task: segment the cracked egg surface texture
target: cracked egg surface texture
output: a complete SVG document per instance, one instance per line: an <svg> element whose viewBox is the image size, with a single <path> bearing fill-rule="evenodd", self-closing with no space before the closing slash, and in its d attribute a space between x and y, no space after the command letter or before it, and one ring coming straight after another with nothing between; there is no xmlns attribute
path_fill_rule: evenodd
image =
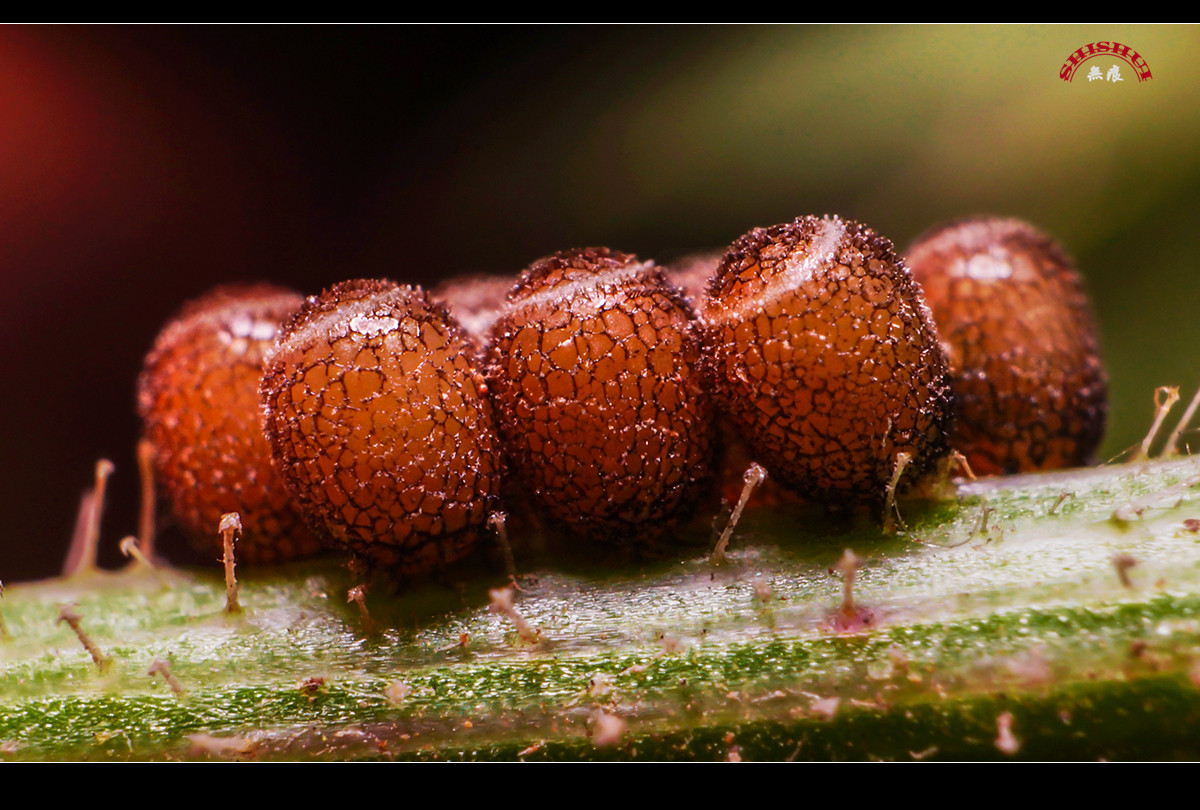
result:
<svg viewBox="0 0 1200 810"><path fill-rule="evenodd" d="M145 425L145 438L151 443L157 485L179 525L199 550L220 553L221 539L217 529L222 514L235 511L241 514L243 533L237 548L239 562L254 564L273 563L317 553L322 545L304 524L284 484L272 467L269 445L262 432L259 392L264 355L274 342L280 323L304 302L298 293L272 285L225 285L187 304L160 334L147 358L138 385L138 408Z"/></svg>
<svg viewBox="0 0 1200 810"><path fill-rule="evenodd" d="M489 355L489 380L514 475L540 512L571 533L623 545L654 539L687 515L711 477L715 446L712 405L701 380L699 343L691 309L655 265L600 247L560 252L530 265L518 280L494 329Z"/></svg>
<svg viewBox="0 0 1200 810"><path fill-rule="evenodd" d="M314 529L367 562L380 565L403 577L424 576L469 553L499 497L502 456L474 349L459 326L421 290L380 280L343 282L312 298L283 328L276 348L268 358L261 393L275 462Z"/></svg>
<svg viewBox="0 0 1200 810"><path fill-rule="evenodd" d="M948 365L917 284L895 255L890 241L858 223L837 218L800 217L796 221L748 232L729 248L709 286L701 314L714 389L720 407L731 418L754 458L766 467L770 475L802 495L832 506L882 501L902 453L909 456L901 487L914 481L948 451L948 431L952 418Z"/></svg>
<svg viewBox="0 0 1200 810"><path fill-rule="evenodd" d="M907 262L923 287L939 331L949 350L958 414L953 446L965 455L976 474L1009 474L1090 464L1103 436L1107 409L1106 375L1101 361L1096 328L1080 276L1059 244L1027 223L1016 219L975 218L949 223L919 238L907 253Z"/></svg>

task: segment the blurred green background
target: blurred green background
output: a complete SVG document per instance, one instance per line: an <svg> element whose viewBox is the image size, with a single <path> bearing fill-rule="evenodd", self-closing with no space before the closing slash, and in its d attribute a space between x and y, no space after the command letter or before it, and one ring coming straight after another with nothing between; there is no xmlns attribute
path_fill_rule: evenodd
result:
<svg viewBox="0 0 1200 810"><path fill-rule="evenodd" d="M1200 28L1188 26L878 26L650 27L625 28L11 27L0 29L0 329L7 394L1 399L0 580L49 575L56 571L95 458L109 456L118 467L104 529L112 561L117 539L136 527L134 380L156 331L183 301L224 280L268 278L311 293L344 278L379 275L424 284L467 270L515 272L535 258L572 245L606 245L663 261L691 249L724 246L748 229L809 213L836 213L866 222L903 248L924 230L945 219L983 212L1024 217L1058 237L1075 256L1093 296L1111 380L1112 403L1105 459L1138 442L1150 423L1154 387L1180 384L1186 400L1200 382L1197 266L1200 249L1200 103ZM1143 55L1154 77L1144 82L1111 56L1087 64L1120 67L1124 82L1061 81L1058 69L1075 48L1099 40L1124 42Z"/></svg>

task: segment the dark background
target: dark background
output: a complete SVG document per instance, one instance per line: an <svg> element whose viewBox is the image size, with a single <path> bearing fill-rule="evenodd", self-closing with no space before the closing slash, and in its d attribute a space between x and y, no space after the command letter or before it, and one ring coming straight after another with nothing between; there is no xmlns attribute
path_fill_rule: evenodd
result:
<svg viewBox="0 0 1200 810"><path fill-rule="evenodd" d="M537 257L571 246L604 245L662 260L689 249L725 246L747 229L810 213L835 213L865 221L903 246L940 220L976 213L1021 215L1059 237L1076 257L1094 297L1111 375L1113 406L1105 459L1136 443L1149 425L1154 385L1175 384L1190 398L1197 382L1200 179L1199 29L1192 27L856 27L417 28L305 27L0 27L0 420L0 578L8 581L53 575L61 565L79 498L101 456L117 464L104 525L104 561L115 564L117 538L136 531L135 381L144 355L164 321L186 300L223 281L266 278L311 293L346 277L379 276L426 284L456 273L489 270L514 273ZM1123 83L1060 81L1058 68L1074 48L1101 39L1129 43L1145 57L1155 78L1140 84L1122 62Z"/></svg>

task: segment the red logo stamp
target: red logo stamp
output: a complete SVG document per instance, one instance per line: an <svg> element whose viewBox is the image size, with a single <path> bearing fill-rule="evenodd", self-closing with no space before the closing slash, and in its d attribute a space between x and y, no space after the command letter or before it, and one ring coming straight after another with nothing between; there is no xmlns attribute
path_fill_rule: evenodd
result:
<svg viewBox="0 0 1200 810"><path fill-rule="evenodd" d="M1090 65L1085 77L1090 82L1096 81L1119 82L1124 81L1120 66L1113 59L1121 60L1129 65L1139 83L1153 78L1146 59L1130 46L1114 41L1099 41L1084 45L1071 53L1060 69L1060 78L1069 82L1073 80L1078 69L1086 62L1099 57L1109 57L1109 65L1107 71L1103 71L1101 63Z"/></svg>

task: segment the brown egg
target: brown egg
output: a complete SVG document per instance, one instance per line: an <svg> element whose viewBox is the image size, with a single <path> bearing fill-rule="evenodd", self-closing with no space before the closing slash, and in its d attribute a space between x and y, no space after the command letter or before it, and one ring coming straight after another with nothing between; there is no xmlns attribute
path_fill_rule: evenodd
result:
<svg viewBox="0 0 1200 810"><path fill-rule="evenodd" d="M1103 435L1106 416L1106 376L1099 354L1097 333L1083 285L1068 256L1056 242L1027 223L1015 219L977 218L950 223L923 236L908 251L907 262L924 289L940 334L949 351L957 409L957 426L951 443L966 456L975 474L997 474L1062 468L1090 463Z"/></svg>
<svg viewBox="0 0 1200 810"><path fill-rule="evenodd" d="M283 326L276 348L268 355L261 393L274 461L309 521L321 534L369 562L381 564L404 576L424 576L468 554L496 506L503 462L482 376L462 329L421 290L384 281L348 281L308 299L294 318Z"/></svg>
<svg viewBox="0 0 1200 810"><path fill-rule="evenodd" d="M513 465L514 479L523 484L542 513L574 533L621 544L656 538L685 516L710 478L714 445L713 412L700 375L700 348L689 307L653 264L604 248L590 248L561 252L530 265L510 293L507 306L494 328L489 375L500 426Z"/></svg>
<svg viewBox="0 0 1200 810"><path fill-rule="evenodd" d="M240 512L244 533L236 548L239 562L271 563L315 553L321 545L303 523L283 482L272 469L269 446L262 433L259 391L264 353L273 345L279 324L300 306L303 297L287 289L264 285L225 285L185 305L181 313L164 328L147 358L138 386L138 403L147 438L152 444L157 483L176 519L197 548L221 553L221 539L217 530L222 513Z"/></svg>
<svg viewBox="0 0 1200 810"><path fill-rule="evenodd" d="M773 477L805 496L830 505L882 501L902 453L910 457L902 482L912 482L948 452L948 432L952 419L948 366L917 284L895 256L890 242L863 225L837 218L800 217L793 222L751 231L730 246L711 284L701 312L715 395L755 457Z"/></svg>

